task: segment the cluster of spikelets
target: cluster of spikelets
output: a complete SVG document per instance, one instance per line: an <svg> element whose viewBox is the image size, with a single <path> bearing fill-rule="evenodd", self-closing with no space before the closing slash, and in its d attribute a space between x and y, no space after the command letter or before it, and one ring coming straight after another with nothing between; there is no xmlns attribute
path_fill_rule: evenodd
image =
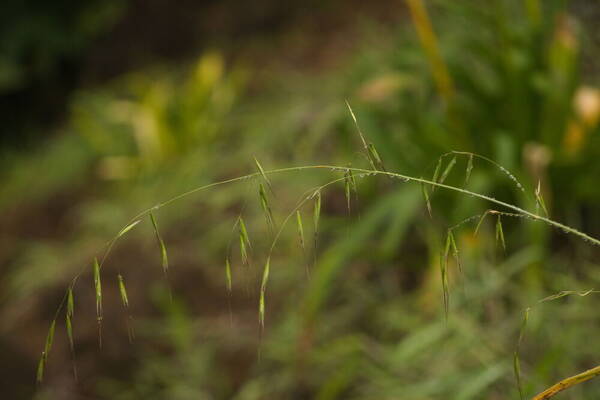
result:
<svg viewBox="0 0 600 400"><path fill-rule="evenodd" d="M92 264L99 346L102 347L102 324L103 316L101 270L115 242L137 226L145 217L150 219L160 251L164 276L168 283L169 260L166 245L160 233L155 211L191 194L218 186L253 178L259 179L258 192L261 207L269 230L273 238L264 266L260 286L258 310L258 321L261 334L265 326L266 294L269 279L272 253L286 224L295 217L297 228L299 244L307 260L305 272L309 275L310 266L308 260L304 226L300 209L311 201L313 205L313 234L315 262L323 189L343 181L347 210L351 211L352 196L357 196L357 177L383 176L421 184L426 210L432 216L431 196L436 189L444 189L481 199L500 207L506 211L490 209L481 214L470 217L447 229L445 243L440 258L440 272L442 285L444 310L447 318L449 307L448 259L453 257L460 273L462 269L454 231L465 224L478 221L475 227L475 235L486 217L495 217L495 234L497 245L505 250L506 246L502 222L503 217L525 218L541 222L575 235L595 245L600 245L600 241L572 228L550 219L542 196L539 182L533 194L536 206L534 213L488 196L465 189L477 159L490 164L508 177L520 191L527 195L523 186L512 173L489 158L469 152L452 151L440 156L430 179L414 177L387 171L374 145L366 140L359 126L351 106L347 105L362 144L364 153L370 165L369 169L323 165L292 167L266 171L258 160L254 159L257 171L248 175L217 182L190 190L140 213L121 229L109 243L101 259L95 258ZM281 224L276 223L269 200L274 193L269 174L325 168L336 172L342 172L342 176L305 192L291 212L285 217ZM37 382L42 382L54 338L57 318L64 309L66 331L73 360L73 369L76 379L75 354L73 334L74 299L73 290L78 278L88 269L84 269L72 279L51 323L37 369ZM238 232L241 263L249 266L252 245L244 219L240 213L232 229ZM122 304L127 313L127 331L130 342L135 338L125 282L119 271L117 279ZM466 164L463 188L449 185L445 182L456 165L459 158L466 158ZM519 358L519 351L526 327L529 309L527 309L520 332L514 357L514 371L519 391L523 397ZM225 277L228 294L232 293L231 240L225 258ZM544 302L572 294L583 296L599 291L590 290L586 292L576 292L566 291L542 300ZM600 371L591 370L573 380L580 382L599 375Z"/></svg>

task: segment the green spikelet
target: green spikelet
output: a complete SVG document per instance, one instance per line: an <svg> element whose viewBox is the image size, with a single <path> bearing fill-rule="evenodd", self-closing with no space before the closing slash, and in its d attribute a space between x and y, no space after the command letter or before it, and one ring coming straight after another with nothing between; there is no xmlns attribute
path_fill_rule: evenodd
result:
<svg viewBox="0 0 600 400"><path fill-rule="evenodd" d="M65 319L65 324L67 333L67 337L69 342L69 345L71 352L74 352L74 346L73 331L72 326L71 317L67 312Z"/></svg>
<svg viewBox="0 0 600 400"><path fill-rule="evenodd" d="M351 186L350 177L348 171L346 171L344 175L344 190L347 206L347 210L349 215L351 212Z"/></svg>
<svg viewBox="0 0 600 400"><path fill-rule="evenodd" d="M160 234L158 227L157 221L153 213L150 213L150 218L152 223L156 238L160 248L161 254L161 261L163 270L165 274L168 272L169 264L168 260L168 256L165 244Z"/></svg>
<svg viewBox="0 0 600 400"><path fill-rule="evenodd" d="M539 180L535 191L536 205L538 209L537 213L539 213L539 210L540 206L546 216L549 216L548 211L546 207L545 202L541 194L541 183Z"/></svg>
<svg viewBox="0 0 600 400"><path fill-rule="evenodd" d="M506 247L502 224L500 215L498 215L496 225L496 242L500 244L503 250L506 251Z"/></svg>
<svg viewBox="0 0 600 400"><path fill-rule="evenodd" d="M314 196L315 198L313 213L314 238L315 244L315 248L318 235L319 229L319 224L321 212L321 195L320 191L316 191Z"/></svg>
<svg viewBox="0 0 600 400"><path fill-rule="evenodd" d="M477 224L475 229L474 234L477 235L482 224L486 216L488 215L489 211L490 210L486 211L481 215L481 216Z"/></svg>
<svg viewBox="0 0 600 400"><path fill-rule="evenodd" d="M52 320L47 336L44 351L44 353L47 360L47 356L48 357L52 347L54 339L56 320Z"/></svg>
<svg viewBox="0 0 600 400"><path fill-rule="evenodd" d="M437 183L439 178L439 175L441 171L442 162L442 158L440 157L437 162L436 167L433 174L431 181ZM436 190L436 186L432 186L433 187L431 189L432 193Z"/></svg>
<svg viewBox="0 0 600 400"><path fill-rule="evenodd" d="M373 143L369 143L368 146L368 153L372 161L376 168L374 169L382 171L386 171L382 160Z"/></svg>
<svg viewBox="0 0 600 400"><path fill-rule="evenodd" d="M124 280L121 274L118 274L117 279L118 277L118 283L121 300L124 307L128 309L129 305L128 297Z"/></svg>
<svg viewBox="0 0 600 400"><path fill-rule="evenodd" d="M36 373L36 381L38 384L42 383L44 375L44 370L46 361L46 357L45 353L42 352L42 354L38 363L38 365Z"/></svg>
<svg viewBox="0 0 600 400"><path fill-rule="evenodd" d="M521 345L525 332L527 326L530 308L527 308L524 313L523 319L521 323L516 349L514 353L513 364L514 372L517 385L521 400L524 400L523 390L521 378L521 374L519 354Z"/></svg>
<svg viewBox="0 0 600 400"><path fill-rule="evenodd" d="M232 290L232 276L230 262L229 257L227 257L225 263L225 268L226 284L227 290L230 294Z"/></svg>
<svg viewBox="0 0 600 400"><path fill-rule="evenodd" d="M469 154L468 162L467 164L465 176L465 184L467 184L471 175L471 173L473 169L473 154Z"/></svg>
<svg viewBox="0 0 600 400"><path fill-rule="evenodd" d="M117 235L117 237L121 237L122 236L135 227L141 220L136 220L123 228Z"/></svg>
<svg viewBox="0 0 600 400"><path fill-rule="evenodd" d="M67 294L67 314L69 317L73 317L74 313L74 300L73 295L72 286L69 286Z"/></svg>
<svg viewBox="0 0 600 400"><path fill-rule="evenodd" d="M444 310L445 318L448 319L449 307L449 290L448 286L447 263L447 258L445 254L440 257L440 266L441 278L443 294L443 298ZM448 244L446 247L448 248Z"/></svg>
<svg viewBox="0 0 600 400"><path fill-rule="evenodd" d="M521 400L524 400L523 387L522 388L521 376L521 372L519 356L518 352L515 351L513 357L513 370L515 377L520 397Z"/></svg>
<svg viewBox="0 0 600 400"><path fill-rule="evenodd" d="M432 217L432 208L431 206L429 194L427 189L424 183L421 183L421 188L423 197L425 201L427 210L430 217L431 219Z"/></svg>
<svg viewBox="0 0 600 400"><path fill-rule="evenodd" d="M456 244L455 237L452 231L450 230L449 229L448 235L450 243L450 247L452 252L452 256L453 256L455 260L459 270L459 272L462 272L462 267L460 261L458 248Z"/></svg>
<svg viewBox="0 0 600 400"><path fill-rule="evenodd" d="M268 198L264 189L264 187L261 182L259 185L259 195L261 204L269 229L273 232L275 228L274 220L271 208L268 201Z"/></svg>
<svg viewBox="0 0 600 400"><path fill-rule="evenodd" d="M347 171L348 177L352 191L356 196L357 192L357 184L356 179L353 172L350 168L353 166L349 162Z"/></svg>
<svg viewBox="0 0 600 400"><path fill-rule="evenodd" d="M444 170L439 180L439 183L444 183L446 179L452 170L456 163L456 156L454 156Z"/></svg>
<svg viewBox="0 0 600 400"><path fill-rule="evenodd" d="M266 183L270 191L273 192L272 186L271 183L266 174L265 171L260 163L256 157L254 157L255 164L259 172Z"/></svg>
<svg viewBox="0 0 600 400"><path fill-rule="evenodd" d="M239 228L239 234L240 250L242 262L245 266L249 264L249 259L248 250L252 247L250 242L249 237L246 226L242 217L240 216L238 220Z"/></svg>
<svg viewBox="0 0 600 400"><path fill-rule="evenodd" d="M259 322L262 330L264 328L265 314L265 297L266 289L269 277L270 269L270 257L268 257L266 261L264 269L262 278L260 291L259 310Z"/></svg>
<svg viewBox="0 0 600 400"><path fill-rule="evenodd" d="M296 219L298 232L300 245L303 251L305 250L305 241L304 232L301 214L299 210L296 210Z"/></svg>
<svg viewBox="0 0 600 400"><path fill-rule="evenodd" d="M95 293L96 303L97 319L99 323L102 319L103 310L102 309L102 289L101 284L100 267L97 259L95 257L93 267L93 274Z"/></svg>

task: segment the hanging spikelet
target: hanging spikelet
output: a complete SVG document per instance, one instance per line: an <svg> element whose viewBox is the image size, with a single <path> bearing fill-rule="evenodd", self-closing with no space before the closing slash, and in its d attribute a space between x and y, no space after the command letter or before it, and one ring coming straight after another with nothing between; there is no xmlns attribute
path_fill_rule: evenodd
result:
<svg viewBox="0 0 600 400"><path fill-rule="evenodd" d="M123 306L127 311L127 317L126 324L129 342L132 343L135 336L133 325L133 319L129 313L128 308L129 310L129 302L125 283L123 278L121 274L118 274L117 276L120 295Z"/></svg>
<svg viewBox="0 0 600 400"><path fill-rule="evenodd" d="M166 247L162 238L159 231L157 221L153 213L149 213L150 217L152 223L156 238L160 248L161 254L161 259L163 271L166 275L169 267L167 251Z"/></svg>
<svg viewBox="0 0 600 400"><path fill-rule="evenodd" d="M71 352L74 352L74 347L73 332L72 327L71 316L67 313L65 318L65 322L68 340L69 341L69 345Z"/></svg>
<svg viewBox="0 0 600 400"><path fill-rule="evenodd" d="M55 331L56 321L57 320L53 320L51 323L47 336L45 346L44 353L47 360L53 344Z"/></svg>
<svg viewBox="0 0 600 400"><path fill-rule="evenodd" d="M271 183L266 174L262 166L256 157L254 157L255 164L259 172L266 183L272 194L273 192L273 191Z"/></svg>
<svg viewBox="0 0 600 400"><path fill-rule="evenodd" d="M344 190L347 206L347 210L349 215L351 212L351 183L348 169L344 174Z"/></svg>
<svg viewBox="0 0 600 400"><path fill-rule="evenodd" d="M67 314L69 317L73 317L74 313L74 300L73 295L72 286L69 286L67 294Z"/></svg>
<svg viewBox="0 0 600 400"><path fill-rule="evenodd" d="M264 329L265 311L265 297L266 289L269 277L270 269L270 255L266 261L264 269L262 278L260 291L259 310L259 322L261 329Z"/></svg>
<svg viewBox="0 0 600 400"><path fill-rule="evenodd" d="M128 297L125 285L124 280L121 274L118 274L117 279L118 277L118 283L121 300L124 307L128 309L129 305Z"/></svg>
<svg viewBox="0 0 600 400"><path fill-rule="evenodd" d="M318 235L319 231L319 225L321 210L321 191L316 191L313 196L315 199L313 211L313 215L314 237L314 242L315 254L316 252Z"/></svg>
<svg viewBox="0 0 600 400"><path fill-rule="evenodd" d="M432 217L432 208L431 206L429 194L427 189L424 183L421 183L421 186L422 194L424 198L426 205L427 210L430 217L431 219Z"/></svg>
<svg viewBox="0 0 600 400"><path fill-rule="evenodd" d="M448 236L449 238L451 251L459 270L459 272L462 272L462 267L460 261L458 248L456 244L455 237L451 229L448 232Z"/></svg>
<svg viewBox="0 0 600 400"><path fill-rule="evenodd" d="M473 154L469 154L468 162L467 164L465 176L465 185L467 184L471 175L471 173L473 169Z"/></svg>
<svg viewBox="0 0 600 400"><path fill-rule="evenodd" d="M299 210L296 210L296 219L300 245L303 251L305 251L305 241L304 232L301 214Z"/></svg>
<svg viewBox="0 0 600 400"><path fill-rule="evenodd" d="M496 242L500 244L501 245L503 250L506 251L506 247L504 235L502 226L501 217L500 215L497 216L496 229Z"/></svg>
<svg viewBox="0 0 600 400"><path fill-rule="evenodd" d="M440 258L440 266L441 278L443 294L443 298L444 310L445 318L448 319L449 305L449 289L448 285L447 262L447 257L444 253ZM448 248L448 243L445 247Z"/></svg>
<svg viewBox="0 0 600 400"><path fill-rule="evenodd" d="M93 275L95 292L96 304L97 318L99 341L99 346L102 347L102 331L101 331L103 315L102 304L102 291L101 284L100 267L97 259L95 257L93 267Z"/></svg>
<svg viewBox="0 0 600 400"><path fill-rule="evenodd" d="M102 289L101 284L100 267L97 259L95 257L93 267L93 274L95 293L96 302L97 318L99 322L102 320L102 316L103 312L102 307Z"/></svg>
<svg viewBox="0 0 600 400"><path fill-rule="evenodd" d="M228 293L231 293L232 289L232 276L230 262L229 257L226 257L225 264L225 269L226 285Z"/></svg>
<svg viewBox="0 0 600 400"><path fill-rule="evenodd" d="M46 339L44 350L43 350L39 361L38 366L36 373L36 381L40 384L43 380L45 366L47 363L48 357L53 344L56 322L56 320L53 320L50 325L48 333Z"/></svg>
<svg viewBox="0 0 600 400"><path fill-rule="evenodd" d="M477 235L482 224L485 218L489 213L489 210L486 210L481 216L477 224L475 229L474 234Z"/></svg>
<svg viewBox="0 0 600 400"><path fill-rule="evenodd" d="M242 262L245 265L249 265L249 261L248 250L252 247L250 242L249 237L246 226L242 217L240 216L238 220L239 229L239 234L240 250Z"/></svg>
<svg viewBox="0 0 600 400"><path fill-rule="evenodd" d="M304 232L303 224L301 214L299 210L296 210L296 218L298 233L300 247L301 247L303 255L306 257L306 248ZM307 277L310 277L310 271L309 266L307 261L305 266L306 272Z"/></svg>
<svg viewBox="0 0 600 400"><path fill-rule="evenodd" d="M538 184L535 191L536 202L536 206L538 210L536 210L536 213L539 213L540 206L546 216L549 216L548 211L546 207L545 202L541 194L541 181L538 180Z"/></svg>
<svg viewBox="0 0 600 400"><path fill-rule="evenodd" d="M456 163L456 156L454 156L444 170L439 180L440 185L441 184L444 183L446 179L452 170Z"/></svg>
<svg viewBox="0 0 600 400"><path fill-rule="evenodd" d="M524 313L523 319L520 327L518 340L515 352L514 351L513 364L514 372L520 397L521 400L525 399L524 398L521 376L520 361L519 357L521 344L524 336L525 331L527 326L530 308L527 308Z"/></svg>
<svg viewBox="0 0 600 400"><path fill-rule="evenodd" d="M38 384L42 383L44 374L44 370L46 361L46 356L44 352L42 352L38 365L36 373L36 381Z"/></svg>
<svg viewBox="0 0 600 400"><path fill-rule="evenodd" d="M272 233L275 231L275 225L274 220L271 208L268 201L268 198L264 189L264 187L261 182L259 185L259 195L262 208L266 218L267 224Z"/></svg>
<svg viewBox="0 0 600 400"><path fill-rule="evenodd" d="M368 146L368 152L373 164L375 165L377 170L382 171L386 171L382 160L373 143L369 143Z"/></svg>

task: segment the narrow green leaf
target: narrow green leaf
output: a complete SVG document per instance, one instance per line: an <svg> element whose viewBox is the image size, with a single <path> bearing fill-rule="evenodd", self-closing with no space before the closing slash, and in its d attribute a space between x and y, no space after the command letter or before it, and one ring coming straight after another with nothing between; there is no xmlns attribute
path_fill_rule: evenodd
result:
<svg viewBox="0 0 600 400"><path fill-rule="evenodd" d="M259 311L259 321L260 325L264 330L265 310L265 294L270 272L270 255L266 261L263 273L261 284L260 292Z"/></svg>
<svg viewBox="0 0 600 400"><path fill-rule="evenodd" d="M226 284L227 290L230 294L232 290L232 278L230 262L229 257L226 258L225 266Z"/></svg>
<svg viewBox="0 0 600 400"><path fill-rule="evenodd" d="M141 220L137 220L124 227L117 235L117 237L121 237L122 236L135 227Z"/></svg>
<svg viewBox="0 0 600 400"><path fill-rule="evenodd" d="M117 279L118 277L118 282L119 290L123 306L126 308L130 307L129 306L128 297L124 280L121 274L118 274Z"/></svg>
<svg viewBox="0 0 600 400"><path fill-rule="evenodd" d="M102 319L102 291L101 284L100 267L97 259L95 257L93 267L93 273L95 292L96 301L97 319L99 323Z"/></svg>
<svg viewBox="0 0 600 400"><path fill-rule="evenodd" d="M161 257L163 272L167 273L169 267L168 258L166 247L162 238L159 231L157 221L153 213L150 213L150 217L154 230L161 252Z"/></svg>
<svg viewBox="0 0 600 400"><path fill-rule="evenodd" d="M444 182L452 170L454 166L456 163L456 156L454 156L444 170L440 178L439 183L444 183Z"/></svg>
<svg viewBox="0 0 600 400"><path fill-rule="evenodd" d="M271 183L266 174L265 171L260 163L256 157L254 157L254 159L256 166L260 173L262 177L265 181L270 190L273 191Z"/></svg>
<svg viewBox="0 0 600 400"><path fill-rule="evenodd" d="M469 180L473 167L473 154L470 154L468 160L465 177L465 184L467 184Z"/></svg>
<svg viewBox="0 0 600 400"><path fill-rule="evenodd" d="M501 244L502 247L504 251L506 250L506 246L504 236L501 219L501 215L498 215L496 225L496 242Z"/></svg>

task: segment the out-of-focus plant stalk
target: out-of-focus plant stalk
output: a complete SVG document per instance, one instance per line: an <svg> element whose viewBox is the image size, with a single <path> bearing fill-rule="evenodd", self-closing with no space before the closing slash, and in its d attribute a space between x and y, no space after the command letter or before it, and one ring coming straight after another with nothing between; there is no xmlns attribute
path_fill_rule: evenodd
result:
<svg viewBox="0 0 600 400"><path fill-rule="evenodd" d="M598 376L600 376L600 365L593 368L571 377L565 379L557 383L535 396L532 400L544 400L548 399L565 390L571 387L589 380Z"/></svg>
<svg viewBox="0 0 600 400"><path fill-rule="evenodd" d="M437 86L439 93L449 107L454 96L454 85L444 61L439 50L438 42L426 9L422 0L406 0L407 4L421 44L425 52L432 71L433 77Z"/></svg>

